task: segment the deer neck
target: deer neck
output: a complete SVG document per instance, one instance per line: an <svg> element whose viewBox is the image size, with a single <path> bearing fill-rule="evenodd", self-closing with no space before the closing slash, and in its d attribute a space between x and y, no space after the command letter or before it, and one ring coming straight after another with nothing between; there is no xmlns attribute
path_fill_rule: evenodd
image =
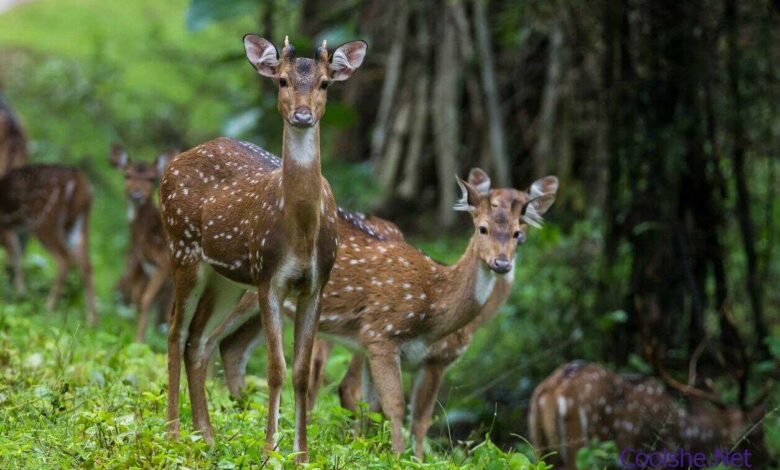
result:
<svg viewBox="0 0 780 470"><path fill-rule="evenodd" d="M475 320L485 309L491 307L491 298L499 285L506 281L505 277L513 275L513 271L505 275L500 275L490 270L478 255L473 237L466 251L457 263L451 267L443 279L444 287L440 289L435 303L447 316L438 334L446 334L461 328Z"/></svg>
<svg viewBox="0 0 780 470"><path fill-rule="evenodd" d="M299 241L305 246L312 246L312 240L318 232L322 207L321 170L319 140L319 124L309 128L297 128L285 122L283 140L282 181L281 180L282 197L279 202L282 208L285 228L292 237L291 242Z"/></svg>

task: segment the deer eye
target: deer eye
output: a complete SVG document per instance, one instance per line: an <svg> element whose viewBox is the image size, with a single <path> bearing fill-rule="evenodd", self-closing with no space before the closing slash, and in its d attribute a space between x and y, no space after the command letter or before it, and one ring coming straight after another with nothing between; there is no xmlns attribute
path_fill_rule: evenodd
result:
<svg viewBox="0 0 780 470"><path fill-rule="evenodd" d="M328 88L329 82L323 80L320 85L320 89L325 90Z"/></svg>
<svg viewBox="0 0 780 470"><path fill-rule="evenodd" d="M480 234L484 234L483 235L488 233L488 230L486 226L480 226L479 229Z"/></svg>
<svg viewBox="0 0 780 470"><path fill-rule="evenodd" d="M515 239L519 239L521 234L520 231L515 231L513 234L513 238Z"/></svg>
<svg viewBox="0 0 780 470"><path fill-rule="evenodd" d="M279 86L283 88L287 87L288 84L286 79L284 78L280 78L279 81Z"/></svg>

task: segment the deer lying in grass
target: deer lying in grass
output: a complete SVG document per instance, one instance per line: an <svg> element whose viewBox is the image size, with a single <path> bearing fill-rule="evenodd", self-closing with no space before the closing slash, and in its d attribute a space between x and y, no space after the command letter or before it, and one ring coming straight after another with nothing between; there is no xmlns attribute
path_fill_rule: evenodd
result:
<svg viewBox="0 0 780 470"><path fill-rule="evenodd" d="M338 224L340 244L339 255L330 280L325 289L319 331L344 342L367 355L371 378L384 414L390 419L393 448L399 454L404 448L402 429L404 401L401 379L401 360L420 365L458 355L444 340L469 325L488 309L494 310L492 296L504 297L514 277L514 255L518 243L524 239L528 224L540 225L542 217L554 201L555 195L548 190L558 187L554 176L540 180L527 192L510 189L489 191L489 180L482 170L473 170L470 178L473 184L457 179L464 194L455 209L471 213L475 232L465 253L454 266L445 266L435 262L410 245L398 239L383 240L343 220ZM260 336L261 322L254 318L221 344L226 376L231 393L236 394L243 383L244 362L240 361ZM415 398L423 401L418 414L429 416L432 399L416 393ZM463 331L460 342L467 345L471 333ZM438 387L438 383L431 383L424 386ZM427 423L419 422L427 430Z"/></svg>
<svg viewBox="0 0 780 470"><path fill-rule="evenodd" d="M677 382L668 372L661 368L661 377L669 385L691 399L687 407L680 406L664 389L660 382L653 378L620 376L609 371L599 364L583 362L573 362L561 366L535 388L531 398L529 416L529 428L532 445L542 452L555 450L565 469L576 469L576 452L593 439L614 441L627 459L633 459L638 451L667 450L677 455L681 449L689 453L702 452L710 455L717 450L747 449L752 457L752 465L759 465L767 458L761 422L764 415L763 398L752 405L728 406L714 393ZM680 468L691 466L680 463ZM674 468L679 465L661 465Z"/></svg>
<svg viewBox="0 0 780 470"><path fill-rule="evenodd" d="M324 41L313 59L297 58L287 40L280 56L272 43L252 34L243 38L247 57L259 74L271 78L278 86L278 108L284 120L283 157L280 169L276 157L252 144L221 138L202 144L175 157L168 165L161 183L161 208L172 259L175 299L168 341L169 388L168 395L168 420L172 436L179 433L179 382L182 347L188 380L194 425L208 443L213 441L205 393L206 366L213 347L246 320L243 310L233 308L246 288L257 289L268 357L269 410L266 431L266 448L274 448L286 365L282 345L282 312L284 299L294 295L297 299L294 339L293 383L295 392L295 428L294 449L297 461L307 460L306 424L307 396L312 347L320 313L320 297L337 254L336 207L330 187L320 172L319 123L324 113L329 83L345 80L362 64L367 44L358 40L338 47L330 57Z"/></svg>
<svg viewBox="0 0 780 470"><path fill-rule="evenodd" d="M79 170L57 165L30 165L12 170L0 179L0 232L3 236L2 241L8 253L13 269L17 294L24 295L25 286L21 264L22 250L21 236L28 232L36 236L47 250L54 256L57 267L55 279L47 299L46 308L52 311L60 297L70 264L74 263L79 266L84 284L88 323L94 326L97 322L91 264L89 256L89 219L92 200L91 189L86 177Z"/></svg>
<svg viewBox="0 0 780 470"><path fill-rule="evenodd" d="M145 341L149 312L155 301L161 302L160 308L169 311L166 290L170 290L170 261L160 213L154 201L154 192L165 166L172 154L160 155L153 164L141 161L131 161L126 151L120 146L115 144L111 147L110 158L112 165L124 173L125 183L125 193L129 203L128 216L130 223L130 245L128 258L131 263L126 281L130 283L130 292L134 295L132 299L139 311L135 342ZM140 268L142 272L136 272Z"/></svg>

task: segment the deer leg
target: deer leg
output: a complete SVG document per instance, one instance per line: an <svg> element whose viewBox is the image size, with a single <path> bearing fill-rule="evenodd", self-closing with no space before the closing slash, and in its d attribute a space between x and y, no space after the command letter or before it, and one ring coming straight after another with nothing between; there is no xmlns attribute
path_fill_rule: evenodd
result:
<svg viewBox="0 0 780 470"><path fill-rule="evenodd" d="M22 246L18 236L15 232L8 230L0 231L0 241L6 249L13 273L15 289L18 296L23 296L26 292L21 262L22 254Z"/></svg>
<svg viewBox="0 0 780 470"><path fill-rule="evenodd" d="M75 225L71 230L69 237L72 248L75 252L75 259L80 269L85 290L85 302L87 306L87 321L90 326L95 326L97 322L92 266L89 255L89 218L88 213L84 213L77 221Z"/></svg>
<svg viewBox="0 0 780 470"><path fill-rule="evenodd" d="M220 343L220 352L222 359L225 376L230 394L234 398L239 398L245 385L245 371L247 362L252 351L262 339L262 323L259 315L255 315L238 328L235 332L223 339Z"/></svg>
<svg viewBox="0 0 780 470"><path fill-rule="evenodd" d="M186 341L184 359L191 405L193 424L194 428L199 431L207 444L213 444L213 433L208 411L205 386L210 353L213 348L210 341L202 336L202 330L191 334ZM205 294L199 303L197 315L211 316L209 310L213 310L213 304Z"/></svg>
<svg viewBox="0 0 780 470"><path fill-rule="evenodd" d="M362 375L364 364L364 359L363 355L359 353L354 353L344 377L339 385L339 396L342 407L356 413L358 402L361 396L362 382Z"/></svg>
<svg viewBox="0 0 780 470"><path fill-rule="evenodd" d="M267 352L267 379L269 399L266 433L266 449L271 450L276 447L276 434L278 426L281 392L285 377L286 365L283 348L282 325L282 307L283 297L280 292L259 285L258 292L258 301L260 308L263 329Z"/></svg>
<svg viewBox="0 0 780 470"><path fill-rule="evenodd" d="M135 341L139 343L144 342L147 328L149 311L155 299L168 278L168 270L163 268L158 268L146 286L141 300Z"/></svg>
<svg viewBox="0 0 780 470"><path fill-rule="evenodd" d="M61 295L63 286L66 279L70 262L70 254L64 240L65 239L56 230L52 232L44 231L39 234L39 238L42 243L53 255L57 266L57 270L54 281L46 302L46 306L47 310L53 310Z"/></svg>
<svg viewBox="0 0 780 470"><path fill-rule="evenodd" d="M187 339L186 331L193 313L192 310L197 299L196 286L198 282L197 266L177 266L174 272L174 300L170 326L168 333L168 351L167 355L168 375L167 419L169 435L176 440L179 435L180 420L179 415L179 400L180 382L183 342Z"/></svg>
<svg viewBox="0 0 780 470"><path fill-rule="evenodd" d="M415 455L421 460L423 459L424 449L424 441L430 425L435 403L442 381L446 368L440 365L426 364L422 368L417 375L417 379L414 386L412 400L412 423L411 428L415 441Z"/></svg>
<svg viewBox="0 0 780 470"><path fill-rule="evenodd" d="M331 343L327 341L322 340L315 337L313 349L307 398L308 411L311 412L314 406L318 392L324 380L325 370L325 366L331 350Z"/></svg>
<svg viewBox="0 0 780 470"><path fill-rule="evenodd" d="M170 314L172 302L172 289L170 284L167 279L160 291L156 304L156 317L155 326L159 328L162 331L167 331L166 329L170 321Z"/></svg>
<svg viewBox="0 0 780 470"><path fill-rule="evenodd" d="M389 351L385 348L375 347L368 351L368 355L372 379L375 385L384 414L391 421L391 434L393 450L397 454L402 454L405 445L402 429L404 410L404 399L402 385L399 352L395 347Z"/></svg>
<svg viewBox="0 0 780 470"><path fill-rule="evenodd" d="M297 302L295 318L293 380L295 399L295 431L294 452L302 453L296 457L296 462L306 462L308 457L306 427L307 406L308 390L313 347L320 315L320 288L318 287L312 292L300 295Z"/></svg>

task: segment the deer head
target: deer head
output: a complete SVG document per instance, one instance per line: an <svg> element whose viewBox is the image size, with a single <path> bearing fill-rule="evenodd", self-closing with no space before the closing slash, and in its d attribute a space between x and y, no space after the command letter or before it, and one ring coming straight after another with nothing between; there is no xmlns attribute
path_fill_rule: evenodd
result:
<svg viewBox="0 0 780 470"><path fill-rule="evenodd" d="M476 233L473 238L478 257L493 271L500 274L508 273L513 268L515 253L518 245L524 243L529 225L541 227L542 217L554 202L558 186L558 179L552 175L536 180L526 192L512 189L504 189L491 191L489 178L483 170L475 168L470 171L468 182L456 177L462 192L462 197L455 205L455 210L469 212L472 216Z"/></svg>
<svg viewBox="0 0 780 470"><path fill-rule="evenodd" d="M338 47L330 57L325 40L317 50L313 59L296 57L295 49L286 37L281 56L274 45L269 41L256 35L248 34L243 39L247 58L260 75L273 79L278 84L278 109L284 119L293 126L303 128L315 126L323 116L327 99L327 90L331 82L347 80L362 63L368 46L364 41L353 41Z"/></svg>
<svg viewBox="0 0 780 470"><path fill-rule="evenodd" d="M137 206L144 204L152 198L153 193L166 164L174 152L171 152L158 156L152 164L141 161L134 162L130 160L126 150L118 144L113 144L109 156L111 164L116 168L123 171L125 180L125 193L129 201L133 204Z"/></svg>

